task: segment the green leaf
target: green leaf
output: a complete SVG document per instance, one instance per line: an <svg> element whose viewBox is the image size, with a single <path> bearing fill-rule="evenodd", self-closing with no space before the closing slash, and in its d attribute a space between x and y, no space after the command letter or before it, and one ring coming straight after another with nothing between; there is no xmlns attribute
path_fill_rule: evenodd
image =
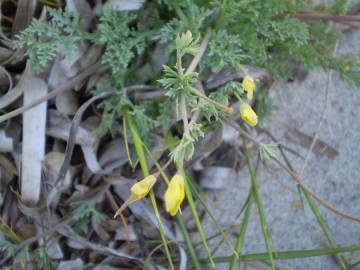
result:
<svg viewBox="0 0 360 270"><path fill-rule="evenodd" d="M3 239L4 240L0 240L0 249L5 252L6 257L9 257L14 255L16 250L16 245L13 243L7 240Z"/></svg>
<svg viewBox="0 0 360 270"><path fill-rule="evenodd" d="M176 49L181 56L185 55L186 54L190 54L194 55L197 53L198 49L198 44L197 46L198 40L194 40L192 34L188 29L188 31L177 36L176 41L175 39Z"/></svg>
<svg viewBox="0 0 360 270"><path fill-rule="evenodd" d="M84 33L80 26L80 19L78 14L74 14L63 11L60 9L49 9L49 13L51 18L51 22L45 22L34 19L29 27L16 36L15 46L19 48L27 47L26 55L28 55L31 61L31 65L34 71L39 72L43 70L58 54L65 56L70 55L77 44L81 39L85 39L92 35Z"/></svg>
<svg viewBox="0 0 360 270"><path fill-rule="evenodd" d="M29 259L30 255L29 256L29 251L28 247L23 247L25 248L22 248L16 256L15 261L19 262L20 263L21 263L24 267L26 263Z"/></svg>
<svg viewBox="0 0 360 270"><path fill-rule="evenodd" d="M224 30L220 30L214 34L212 38L209 43L209 48L202 61L202 64L206 67L210 68L214 72L218 72L226 67L231 67L238 68L241 63L249 57L246 54L243 49L242 43L243 37L236 34L231 34Z"/></svg>
<svg viewBox="0 0 360 270"><path fill-rule="evenodd" d="M261 143L260 146L259 150L261 159L264 160L270 160L277 155L278 144L273 143L269 144Z"/></svg>
<svg viewBox="0 0 360 270"><path fill-rule="evenodd" d="M47 270L51 270L52 268L52 263L50 258L45 247L40 247L37 251L36 258L35 258L37 265L40 269Z"/></svg>
<svg viewBox="0 0 360 270"><path fill-rule="evenodd" d="M78 221L74 224L74 228L77 232L85 234L88 232L90 222L93 217L97 223L101 223L105 218L105 216L101 213L96 210L94 205L88 201L81 201L72 204L73 210L72 214L74 218Z"/></svg>

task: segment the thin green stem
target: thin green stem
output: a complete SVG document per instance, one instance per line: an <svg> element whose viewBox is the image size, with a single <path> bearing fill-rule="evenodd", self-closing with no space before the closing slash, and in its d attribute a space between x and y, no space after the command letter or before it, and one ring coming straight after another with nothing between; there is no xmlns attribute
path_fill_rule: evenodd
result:
<svg viewBox="0 0 360 270"><path fill-rule="evenodd" d="M192 214L201 239L202 239L203 245L205 250L208 255L211 267L216 270L216 267L211 254L208 244L206 240L206 237L198 215L191 191L189 186L188 179L186 179L185 184L185 192Z"/></svg>
<svg viewBox="0 0 360 270"><path fill-rule="evenodd" d="M171 257L170 251L168 246L167 244L167 240L165 235L163 226L158 209L155 197L153 190L152 189L149 193L150 198L154 211L156 217L158 222L160 235L164 246L165 251L169 264L171 270L175 270Z"/></svg>
<svg viewBox="0 0 360 270"><path fill-rule="evenodd" d="M188 182L191 190L206 212L207 213L214 224L219 233L225 241L228 246L233 253L233 255L237 258L238 258L238 254L235 249L231 242L219 223L211 212L209 208L207 206L201 194L197 190L192 181L190 181Z"/></svg>
<svg viewBox="0 0 360 270"><path fill-rule="evenodd" d="M228 107L211 99L205 95L195 88L191 87L190 90L192 93L205 100L217 107L225 112L230 114L234 113L234 109L230 107Z"/></svg>
<svg viewBox="0 0 360 270"><path fill-rule="evenodd" d="M195 249L188 232L184 221L182 216L181 216L178 212L176 216L177 222L177 223L181 231L186 245L191 258L193 263L196 270L201 270L202 268L197 255L195 251ZM169 179L164 171L161 167L157 160L153 158L150 151L146 146L145 143L143 146L148 153L150 157L159 171L161 175L166 183L167 184L169 184Z"/></svg>
<svg viewBox="0 0 360 270"><path fill-rule="evenodd" d="M198 257L196 252L192 240L191 242L191 238L188 232L184 221L182 216L178 213L176 216L178 227L179 225L180 230L182 233L185 243L187 247L187 250L193 263L194 269L199 270L203 269L202 268Z"/></svg>
<svg viewBox="0 0 360 270"><path fill-rule="evenodd" d="M240 227L239 236L238 236L236 244L235 249L238 255L241 255L241 250L243 246L245 235L249 221L250 216L253 202L253 196L251 191L247 207L246 208L243 221ZM237 266L237 262L240 260L234 256L232 256L232 259L230 265L230 270L236 270Z"/></svg>
<svg viewBox="0 0 360 270"><path fill-rule="evenodd" d="M245 155L246 161L250 176L251 177L253 194L257 207L260 221L262 228L264 238L266 247L268 252L268 256L272 270L275 270L275 266L274 261L272 247L271 242L271 238L268 226L265 215L265 213L262 201L258 190L257 183L257 178L254 172L254 170L251 163L249 150L247 149L246 144L246 140L243 136L244 140L245 147Z"/></svg>
<svg viewBox="0 0 360 270"><path fill-rule="evenodd" d="M316 218L319 225L324 235L324 236L331 247L336 247L336 245L332 238L328 225L322 216L317 206L314 201L308 193L307 191L302 188L301 189L312 211ZM343 270L348 270L347 264L342 256L338 254L335 254L335 258Z"/></svg>
<svg viewBox="0 0 360 270"><path fill-rule="evenodd" d="M189 180L185 175L185 194L193 217L198 231L203 244L203 246L205 250L208 255L211 266L214 269L216 269L214 261L212 260L212 256L207 242L206 237L199 218L197 211L188 182ZM171 144L173 144L174 138L170 132L169 131L166 135L167 141ZM182 164L176 162L176 166L179 168L177 169L182 168Z"/></svg>
<svg viewBox="0 0 360 270"><path fill-rule="evenodd" d="M251 190L248 197L246 209L244 215L243 221L240 227L239 236L238 236L235 248L236 252L239 256L241 254L241 250L243 246L245 235L249 222L252 206L254 197L253 194L252 190ZM232 258L230 265L230 270L236 270L237 264L239 257L237 257L233 255ZM255 177L257 177L259 166L259 161L258 159L257 164L255 170Z"/></svg>
<svg viewBox="0 0 360 270"><path fill-rule="evenodd" d="M149 175L149 171L144 151L143 144L139 134L136 126L131 115L128 110L128 108L124 108L124 114L129 125L130 130L134 141L136 151L142 171L145 177ZM159 230L160 234L164 247L165 251L169 264L171 270L175 270L171 257L164 231L163 225L161 220L153 190L150 190L149 194L153 209L158 222Z"/></svg>
<svg viewBox="0 0 360 270"><path fill-rule="evenodd" d="M305 198L317 220L318 223L324 235L324 236L331 247L336 247L336 244L332 238L330 230L327 223L321 214L318 207L313 199L307 191L300 185L298 185L300 191L304 194ZM341 267L342 269L347 270L349 269L348 265L342 255L336 254L334 256ZM291 171L295 172L295 171L290 161L280 145L279 144L279 149L282 156L286 164Z"/></svg>
<svg viewBox="0 0 360 270"><path fill-rule="evenodd" d="M290 175L292 179L311 195L315 200L329 210L338 215L344 218L358 222L360 222L360 217L342 211L336 208L327 202L316 193L309 188L304 182L298 174L288 168L289 167L279 160L276 156L272 156L271 159L285 171ZM228 121L229 125L239 132L242 136L248 139L254 143L259 147L262 143L255 138L250 135L239 126L235 121L231 120L232 121Z"/></svg>

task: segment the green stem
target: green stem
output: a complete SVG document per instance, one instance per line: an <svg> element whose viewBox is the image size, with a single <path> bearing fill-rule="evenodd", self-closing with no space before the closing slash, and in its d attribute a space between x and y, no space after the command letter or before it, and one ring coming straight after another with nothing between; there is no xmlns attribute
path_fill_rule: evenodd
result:
<svg viewBox="0 0 360 270"><path fill-rule="evenodd" d="M326 222L322 216L317 206L314 201L308 193L308 192L301 187L301 191L302 191L312 211L316 218L318 223L321 228L324 235L324 236L331 247L336 247L336 245L333 240L331 235L330 230ZM335 258L343 270L348 270L347 264L342 256L338 254L335 254Z"/></svg>
<svg viewBox="0 0 360 270"><path fill-rule="evenodd" d="M234 109L230 107L228 107L211 99L205 95L195 88L191 87L190 90L192 93L205 100L217 107L225 112L230 114L234 113Z"/></svg>
<svg viewBox="0 0 360 270"><path fill-rule="evenodd" d="M143 143L141 139L136 126L131 115L128 110L128 108L124 108L124 115L129 125L130 130L134 141L136 151L142 171L145 177L149 175L149 171L143 147ZM175 270L171 257L164 231L163 225L161 220L153 190L151 189L149 193L154 212L157 219L160 234L164 247L165 251L169 264L171 270Z"/></svg>
<svg viewBox="0 0 360 270"><path fill-rule="evenodd" d="M192 214L193 217L197 228L205 250L208 255L211 267L216 270L216 267L211 254L208 244L206 240L206 237L201 224L196 208L192 195L187 178L186 177L185 186L185 192Z"/></svg>
<svg viewBox="0 0 360 270"><path fill-rule="evenodd" d="M239 235L236 244L235 249L238 255L242 254L241 253L241 249L242 249L245 236L245 233L247 229L251 212L253 201L253 197L251 192L250 194L248 204L245 211L243 221L240 227ZM237 263L239 259L234 256L233 254L229 270L236 270L237 266Z"/></svg>
<svg viewBox="0 0 360 270"><path fill-rule="evenodd" d="M246 161L251 179L252 183L252 186L253 194L257 207L260 221L262 228L264 238L266 247L268 252L268 256L272 270L275 270L274 258L273 255L271 242L271 238L268 226L265 215L265 213L262 201L258 190L257 183L257 178L255 174L251 163L249 151L246 146L246 140L244 137L244 142L245 146L244 148Z"/></svg>
<svg viewBox="0 0 360 270"><path fill-rule="evenodd" d="M235 248L236 254L240 255L241 254L241 250L243 246L245 235L249 222L252 206L254 197L252 191L250 191L247 201L247 204L246 209L244 215L243 221L240 227L239 235L237 240ZM237 266L237 262L239 261L239 258L233 255L232 258L230 265L230 270L236 270ZM260 163L258 159L258 161L255 170L255 177L257 177L259 165Z"/></svg>
<svg viewBox="0 0 360 270"><path fill-rule="evenodd" d="M201 224L191 192L188 181L189 181L187 177L185 175L185 194L193 217L198 231L203 244L203 246L205 250L208 255L211 266L214 270L216 267L211 254L208 244L206 240L206 237ZM174 138L170 132L169 131L166 135L169 144L173 144ZM181 168L182 164L178 163L175 164L179 168L177 169Z"/></svg>
<svg viewBox="0 0 360 270"><path fill-rule="evenodd" d="M321 214L318 207L317 206L313 199L307 191L300 185L298 185L298 186L300 190L304 195L312 211L316 218L319 225L320 226L325 238L331 247L336 247L336 244L332 238L330 230L327 223ZM344 257L338 254L334 255L342 269L347 270L349 269L348 265L345 260ZM295 171L291 163L281 146L279 146L280 152L286 164L291 171L295 172Z"/></svg>
<svg viewBox="0 0 360 270"><path fill-rule="evenodd" d="M181 231L186 245L191 258L193 263L196 270L201 270L202 268L197 255L195 251L195 249L188 232L184 221L182 216L181 216L178 212L176 216L177 222L177 223ZM145 149L148 153L150 157L159 171L161 175L165 181L167 185L169 184L169 180L167 176L164 171L161 167L157 160L153 158L150 151L146 146L147 145L143 145Z"/></svg>
<svg viewBox="0 0 360 270"><path fill-rule="evenodd" d="M202 268L198 257L193 244L191 240L190 236L188 232L184 221L182 216L179 213L176 215L177 223L181 231L184 238L185 243L187 247L187 251L189 252L191 259L193 263L194 269L199 270L203 269Z"/></svg>
<svg viewBox="0 0 360 270"><path fill-rule="evenodd" d="M188 181L190 188L196 198L200 203L213 222L220 235L221 235L227 244L229 248L233 253L233 255L237 258L238 258L238 254L235 249L231 242L219 223L211 212L207 205L202 196L195 186L192 182L193 181Z"/></svg>

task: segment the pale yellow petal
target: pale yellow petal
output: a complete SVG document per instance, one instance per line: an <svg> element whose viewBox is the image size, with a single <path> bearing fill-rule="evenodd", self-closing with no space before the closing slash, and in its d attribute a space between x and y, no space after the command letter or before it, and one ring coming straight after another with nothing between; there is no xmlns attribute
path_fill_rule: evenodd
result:
<svg viewBox="0 0 360 270"><path fill-rule="evenodd" d="M251 106L246 103L242 103L240 106L240 114L241 118L251 126L253 127L257 125L258 121L258 118L256 114L251 107Z"/></svg>
<svg viewBox="0 0 360 270"><path fill-rule="evenodd" d="M135 198L136 196L137 200L138 200L145 197L149 192L153 185L155 184L156 180L155 176L154 175L150 175L148 176L142 180L134 184L130 189L130 190Z"/></svg>
<svg viewBox="0 0 360 270"><path fill-rule="evenodd" d="M184 198L185 196L184 186L185 184L185 180L183 175L179 174L175 174L172 179L173 180L178 182L180 186L180 196L181 202Z"/></svg>
<svg viewBox="0 0 360 270"><path fill-rule="evenodd" d="M171 181L169 184L168 188L165 193L164 197L166 209L167 212L173 213L174 211L176 212L178 208L178 202L180 197L181 189L179 183L176 181Z"/></svg>
<svg viewBox="0 0 360 270"><path fill-rule="evenodd" d="M247 91L247 96L248 100L252 100L253 98L253 91L255 90L251 90Z"/></svg>
<svg viewBox="0 0 360 270"><path fill-rule="evenodd" d="M245 91L249 92L250 91L254 91L256 87L255 81L254 80L250 75L246 75L243 80L242 84Z"/></svg>
<svg viewBox="0 0 360 270"><path fill-rule="evenodd" d="M170 215L175 216L185 196L184 187L184 177L179 174L175 174L177 175L173 176L165 193L164 197L166 209L166 211L170 213Z"/></svg>

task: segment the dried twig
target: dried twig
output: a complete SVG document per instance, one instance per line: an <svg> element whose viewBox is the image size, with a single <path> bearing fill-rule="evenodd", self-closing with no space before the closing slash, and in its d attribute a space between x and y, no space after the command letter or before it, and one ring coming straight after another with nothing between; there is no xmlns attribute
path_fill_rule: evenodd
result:
<svg viewBox="0 0 360 270"><path fill-rule="evenodd" d="M360 28L360 16L356 16L344 15L345 16L337 15L321 15L311 12L300 12L302 13L291 14L291 16L300 19L315 20L330 21L346 25L355 28Z"/></svg>
<svg viewBox="0 0 360 270"><path fill-rule="evenodd" d="M53 90L48 94L43 97L28 104L22 107L8 113L4 115L0 116L0 123L21 114L26 111L46 101L51 99L56 96L60 93L64 91L68 90L75 86L78 83L91 75L100 71L100 72L104 72L106 71L108 67L100 65L101 64L95 64L72 79L57 88Z"/></svg>
<svg viewBox="0 0 360 270"><path fill-rule="evenodd" d="M343 15L345 16L337 15L321 15L311 12L302 12L294 14L292 16L297 18L306 19L324 20L328 20L338 22L348 21L353 22L360 22L360 16L355 16Z"/></svg>
<svg viewBox="0 0 360 270"><path fill-rule="evenodd" d="M321 129L326 117L327 112L329 107L329 103L331 88L330 83L331 85L332 71L328 71L330 72L327 75L327 77L325 89L325 102L323 110L321 114L320 120L314 136L310 147L305 157L305 160L300 171L299 175L300 177L302 176L304 172L311 154L315 146L319 136ZM336 43L335 46L334 51L336 51L337 45Z"/></svg>
<svg viewBox="0 0 360 270"><path fill-rule="evenodd" d="M81 236L77 234L72 230L70 226L61 226L63 227L58 230L60 234L80 244L86 248L90 249L100 254L107 256L112 256L129 261L141 266L144 262L140 259L136 257L132 256L103 245L92 242Z"/></svg>
<svg viewBox="0 0 360 270"><path fill-rule="evenodd" d="M290 130L286 135L290 140L307 148L310 149L315 137L307 135L302 132L298 130L294 129L295 130ZM336 157L338 155L338 151L333 147L323 141L319 139L317 139L312 149L312 152L316 154L325 156L332 159Z"/></svg>
<svg viewBox="0 0 360 270"><path fill-rule="evenodd" d="M65 177L67 172L70 165L71 159L73 152L75 146L76 136L83 114L90 105L96 101L100 99L108 97L115 94L112 92L108 92L106 93L102 93L91 98L84 103L79 109L76 113L73 119L71 124L69 136L65 152L65 157L61 167L57 178L52 189L49 194L47 201L48 206L52 201L58 191L59 186L62 184L62 181Z"/></svg>

